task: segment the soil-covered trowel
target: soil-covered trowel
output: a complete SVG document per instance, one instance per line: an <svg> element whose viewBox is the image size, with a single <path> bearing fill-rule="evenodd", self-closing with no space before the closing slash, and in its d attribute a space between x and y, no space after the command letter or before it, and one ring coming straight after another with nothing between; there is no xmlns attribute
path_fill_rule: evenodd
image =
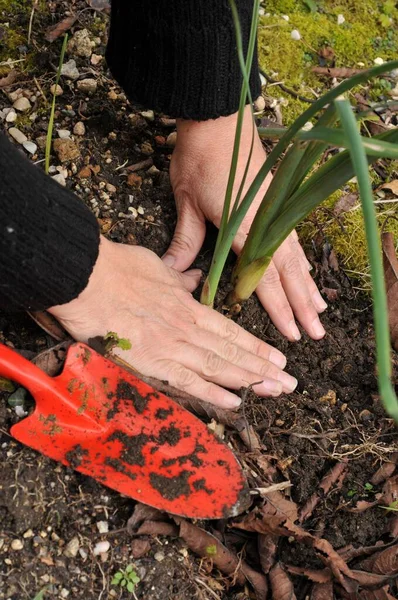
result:
<svg viewBox="0 0 398 600"><path fill-rule="evenodd" d="M211 519L235 516L248 507L250 498L242 471L232 451L209 431L205 424L173 401L133 375L81 343L70 345L62 373L56 377L50 377L33 364L5 345L0 344L0 374L27 387L37 402L33 413L12 427L11 434L22 443L126 495L164 511L191 518Z"/></svg>

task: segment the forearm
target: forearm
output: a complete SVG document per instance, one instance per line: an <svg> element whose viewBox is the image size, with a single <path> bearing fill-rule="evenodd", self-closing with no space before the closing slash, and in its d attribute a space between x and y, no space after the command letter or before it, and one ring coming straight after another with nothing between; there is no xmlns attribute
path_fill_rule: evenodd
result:
<svg viewBox="0 0 398 600"><path fill-rule="evenodd" d="M7 310L26 309L37 310L68 302L79 295L87 283L98 255L99 231L96 220L87 207L72 193L59 185L31 164L0 132L0 307Z"/></svg>
<svg viewBox="0 0 398 600"><path fill-rule="evenodd" d="M228 0L157 0L153 3L146 0L112 0L112 13L110 37L107 53L107 60L113 74L133 101L175 117L193 120L204 120L232 114L238 110L241 83L242 79L238 59L232 15ZM253 0L237 0L243 41L246 50L249 37L253 5ZM255 55L251 77L251 85L253 97L259 96L260 88L257 59Z"/></svg>

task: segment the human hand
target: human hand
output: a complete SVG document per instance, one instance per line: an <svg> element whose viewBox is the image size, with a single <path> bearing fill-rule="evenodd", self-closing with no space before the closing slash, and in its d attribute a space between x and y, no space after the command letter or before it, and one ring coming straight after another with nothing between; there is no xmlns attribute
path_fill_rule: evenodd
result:
<svg viewBox="0 0 398 600"><path fill-rule="evenodd" d="M219 227L232 154L237 114L203 122L177 120L177 144L172 156L170 173L178 214L178 221L172 242L163 259L166 264L181 272L189 268L201 248L205 235L207 219ZM309 272L310 265L298 240L297 233L293 232L284 242L274 255L273 259L256 291L259 299L277 328L290 340L300 340L300 333L295 321L295 317L312 338L319 339L326 335L318 315L328 307L319 292ZM235 192L239 186L252 140L252 124L250 107L246 107L236 181ZM258 207L271 180L270 175L264 183L243 222L233 244L234 252L240 253ZM244 194L265 160L265 153L256 131L252 158Z"/></svg>
<svg viewBox="0 0 398 600"><path fill-rule="evenodd" d="M197 270L181 274L169 268L153 253L147 249L113 243L102 237L98 259L86 288L79 297L64 305L53 307L49 310L75 339L85 342L96 336L104 336L111 331L131 342L132 348L128 351L115 350L140 373L168 381L172 385L202 399L225 408L234 408L240 404L240 398L219 386L235 389L260 381L254 388L256 393L262 396L293 392L298 381L283 371L286 361L282 353L261 341L212 309L196 302L190 293L198 286L201 273Z"/></svg>

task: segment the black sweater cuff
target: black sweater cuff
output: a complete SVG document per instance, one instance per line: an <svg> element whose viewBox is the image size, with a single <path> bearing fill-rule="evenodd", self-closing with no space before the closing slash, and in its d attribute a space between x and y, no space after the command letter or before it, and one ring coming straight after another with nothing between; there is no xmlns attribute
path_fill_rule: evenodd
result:
<svg viewBox="0 0 398 600"><path fill-rule="evenodd" d="M242 79L238 59L232 15L228 0L128 0L112 0L112 12L110 36L107 52L107 61L112 73L132 101L157 111L163 112L173 117L195 120L211 119L232 114L238 110ZM253 0L237 0L245 52L249 38L253 5ZM256 52L250 79L253 98L257 97L261 90Z"/></svg>
<svg viewBox="0 0 398 600"><path fill-rule="evenodd" d="M72 193L58 184L33 165L0 133L0 160L1 172L0 195L0 307L7 310L27 309L38 310L65 303L77 297L86 286L98 255L99 245L99 226L94 216L84 204Z"/></svg>

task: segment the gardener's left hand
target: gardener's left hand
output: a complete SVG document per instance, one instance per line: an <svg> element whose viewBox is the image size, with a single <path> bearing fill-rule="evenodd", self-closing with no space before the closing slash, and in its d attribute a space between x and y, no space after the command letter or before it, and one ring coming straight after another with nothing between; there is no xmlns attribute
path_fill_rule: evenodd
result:
<svg viewBox="0 0 398 600"><path fill-rule="evenodd" d="M178 221L172 242L163 259L170 266L182 272L189 268L202 246L206 229L205 223L208 219L218 227L220 223L233 146L237 114L203 122L177 121L177 144L172 156L170 172L178 214ZM319 339L326 334L318 316L327 306L320 294L309 272L310 265L298 240L297 235L294 231L279 248L256 291L261 302L276 326L291 341L300 339L300 333L295 321L295 317L312 338ZM236 183L237 190L244 170L252 139L251 110L246 106ZM243 222L232 247L236 253L240 252L257 209L270 182L270 177L264 183ZM253 153L245 192L264 162L265 153L256 131Z"/></svg>

